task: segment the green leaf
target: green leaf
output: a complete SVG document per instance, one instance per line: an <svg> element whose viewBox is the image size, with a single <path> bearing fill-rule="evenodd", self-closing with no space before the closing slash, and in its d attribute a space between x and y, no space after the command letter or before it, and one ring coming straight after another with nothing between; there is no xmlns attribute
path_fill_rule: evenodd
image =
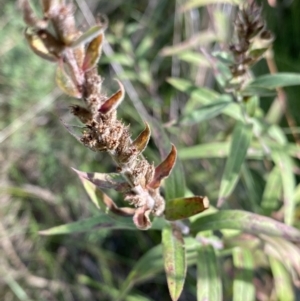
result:
<svg viewBox="0 0 300 301"><path fill-rule="evenodd" d="M182 235L181 231L173 224L169 224L164 227L162 234L162 240L163 252L164 264L167 280L169 290L171 297L173 301L177 301L179 298L183 289L184 284L186 276L186 261L184 241Z"/></svg>
<svg viewBox="0 0 300 301"><path fill-rule="evenodd" d="M292 241L300 241L300 231L288 225L279 222L268 217L263 216L256 214L244 211L238 210L223 210L216 213L204 215L200 215L198 219L197 219L192 223L190 228L192 232L197 233L198 231L213 230L229 229L238 230L248 233L255 234L265 234L271 236L279 236Z"/></svg>
<svg viewBox="0 0 300 301"><path fill-rule="evenodd" d="M199 104L206 105L214 103L218 98L223 97L219 94L212 90L206 88L194 86L190 81L178 78L169 78L167 81L173 86L180 91L189 94L190 98L184 110L185 114L187 114L198 108ZM232 102L230 102L228 106L224 108L223 113L237 120L242 120L244 119L241 113L241 109L239 104Z"/></svg>
<svg viewBox="0 0 300 301"><path fill-rule="evenodd" d="M162 248L162 244L156 246L151 249L141 257L133 267L131 271L122 285L119 296L117 300L123 300L124 297L137 282L142 282L147 280L155 275L163 269Z"/></svg>
<svg viewBox="0 0 300 301"><path fill-rule="evenodd" d="M238 180L241 167L246 157L247 151L250 145L252 137L252 126L244 124L240 122L236 124L232 137L232 140L229 153L228 158L226 162L225 169L222 177L218 204L221 205L225 199L229 196L235 187Z"/></svg>
<svg viewBox="0 0 300 301"><path fill-rule="evenodd" d="M207 197L193 196L194 197L182 198L172 199L167 201L166 203L165 214L165 218L170 221L173 221L187 218L201 212L205 210L209 207L209 201Z"/></svg>
<svg viewBox="0 0 300 301"><path fill-rule="evenodd" d="M203 104L210 103L216 99L216 98L221 95L219 94L213 90L207 88L199 87L198 87L194 85L189 81L184 79L178 78L173 78L168 78L167 81L169 83L178 90L187 94L194 98L197 98L199 101L205 103Z"/></svg>
<svg viewBox="0 0 300 301"><path fill-rule="evenodd" d="M274 161L280 170L283 191L284 207L284 220L286 224L290 225L294 224L293 223L295 212L295 202L293 201L294 197L294 192L296 184L294 175L293 170L293 164L291 158L284 152L272 151L271 155Z"/></svg>
<svg viewBox="0 0 300 301"><path fill-rule="evenodd" d="M189 147L179 149L178 152L178 157L183 160L195 159L208 158L223 158L228 156L230 146L228 142L213 142L211 143L207 143Z"/></svg>
<svg viewBox="0 0 300 301"><path fill-rule="evenodd" d="M151 249L140 258L136 263L129 274L126 279L123 283L118 300L123 300L124 297L130 290L135 284L143 282L154 277L158 273L162 271L164 266L163 262L162 249L162 244L156 246ZM189 237L185 239L185 244L187 259L188 264L194 264L197 258L196 253L196 249L199 244L195 239Z"/></svg>
<svg viewBox="0 0 300 301"><path fill-rule="evenodd" d="M271 237L264 235L259 235L260 239L264 240L264 253L269 256L281 261L290 274L300 277L300 250L298 246L291 242L281 238L277 237Z"/></svg>
<svg viewBox="0 0 300 301"><path fill-rule="evenodd" d="M270 256L269 260L274 280L274 287L276 292L276 296L277 296L276 300L281 301L296 301L295 297L294 290L290 275L286 269L281 262L271 257Z"/></svg>
<svg viewBox="0 0 300 301"><path fill-rule="evenodd" d="M202 52L209 62L213 71L215 77L217 81L222 88L227 87L229 83L233 77L232 73L229 67L233 62L233 58L231 54L227 52L223 51L217 51L212 54L203 48Z"/></svg>
<svg viewBox="0 0 300 301"><path fill-rule="evenodd" d="M153 37L152 37L149 35L148 35L144 37L138 46L135 51L135 56L138 58L145 58L146 54L152 49L153 42Z"/></svg>
<svg viewBox="0 0 300 301"><path fill-rule="evenodd" d="M79 233L93 230L106 229L112 229L133 230L137 230L137 229L132 220L132 218L123 217L105 214L104 212L93 217L88 218L84 219L74 222L58 226L46 230L38 231L42 235L59 235L66 234ZM162 219L155 219L152 225L151 229L161 230L165 223L160 221Z"/></svg>
<svg viewBox="0 0 300 301"><path fill-rule="evenodd" d="M78 88L72 79L67 73L64 69L64 68L63 64L59 64L56 70L56 74L55 79L57 84L62 91L68 95L77 98L81 98L82 96L81 92L78 89Z"/></svg>
<svg viewBox="0 0 300 301"><path fill-rule="evenodd" d="M106 283L100 282L93 279L85 275L79 274L81 275L78 275L77 279L80 284L83 284L97 290L103 294L103 293L109 296L110 300L116 300L116 299L119 295L119 290L115 289L113 286ZM139 294L134 294L134 293L129 295L123 300L126 301L152 301L152 299L148 299L148 298Z"/></svg>
<svg viewBox="0 0 300 301"><path fill-rule="evenodd" d="M208 120L217 116L224 111L225 108L230 104L231 98L227 95L222 95L220 99L217 99L217 101L213 103L206 105L202 106L200 109L192 111L188 113L183 115L179 120L180 125L191 125L202 122L203 121ZM222 98L228 100L221 100Z"/></svg>
<svg viewBox="0 0 300 301"><path fill-rule="evenodd" d="M162 56L169 56L178 55L184 52L185 51L192 49L196 46L205 44L209 44L218 40L218 37L214 31L210 29L206 29L208 30L203 30L198 32L194 34L189 38L183 42L177 43L171 46L166 46L162 48L159 54Z"/></svg>
<svg viewBox="0 0 300 301"><path fill-rule="evenodd" d="M121 229L136 230L136 226L133 223L131 218L122 218L114 219L110 216L103 213L90 218L88 218L74 222L58 226L45 230L39 232L40 234L45 235L56 235L76 233L81 232L85 232L91 230L102 229L100 228L107 229Z"/></svg>
<svg viewBox="0 0 300 301"><path fill-rule="evenodd" d="M256 87L269 89L271 90L280 87L292 86L296 85L300 85L300 74L296 73L279 73L275 74L270 74L259 76L257 77L246 86L245 89L254 88Z"/></svg>
<svg viewBox="0 0 300 301"><path fill-rule="evenodd" d="M249 55L250 57L254 59L258 59L262 57L268 49L269 48L258 48L250 50Z"/></svg>
<svg viewBox="0 0 300 301"><path fill-rule="evenodd" d="M281 174L279 167L275 166L274 167L268 174L267 180L263 194L261 203L261 207L265 210L266 210L267 215L268 215L273 211L279 208L279 202L281 198L282 191L282 187Z"/></svg>
<svg viewBox="0 0 300 301"><path fill-rule="evenodd" d="M233 290L233 301L241 301L239 300L248 301L255 301L255 288L253 284L254 268L254 262L253 258L252 251L248 249L234 248L233 253L233 263L236 271L234 275Z"/></svg>
<svg viewBox="0 0 300 301"><path fill-rule="evenodd" d="M228 156L229 152L230 146L229 142L211 142L188 147L182 148L178 150L178 157L182 160L196 159L209 158L224 158ZM265 150L261 144L253 141L251 145L248 149L247 154L247 158L257 160L270 157L270 153L265 151ZM296 157L300 156L300 148L292 143L285 144L284 146L278 145L278 143L272 143L268 142L268 146L275 150L284 151L291 156Z"/></svg>
<svg viewBox="0 0 300 301"><path fill-rule="evenodd" d="M80 179L88 195L97 208L103 210L103 212L106 212L107 207L103 201L103 193L100 189L96 188L98 187L88 180L82 177L80 177Z"/></svg>
<svg viewBox="0 0 300 301"><path fill-rule="evenodd" d="M250 201L243 205L243 209L260 214L262 211L259 205L261 201L264 184L264 182L261 176L256 174L253 170L249 168L247 164L243 164L242 166L241 173L241 179L245 187L249 200Z"/></svg>
<svg viewBox="0 0 300 301"><path fill-rule="evenodd" d="M89 181L101 189L114 189L118 191L124 190L129 188L129 185L120 173L93 173L83 172L72 168L77 174L80 178L83 178Z"/></svg>
<svg viewBox="0 0 300 301"><path fill-rule="evenodd" d="M199 248L198 252L197 271L197 300L200 301L207 300L222 301L222 287L218 265L218 260L214 248L210 245L204 245Z"/></svg>
<svg viewBox="0 0 300 301"><path fill-rule="evenodd" d="M191 0L186 2L185 3L185 4L180 7L180 11L183 12L194 8L208 5L212 4L225 3L234 4L238 4L242 2L239 0Z"/></svg>
<svg viewBox="0 0 300 301"><path fill-rule="evenodd" d="M260 87L247 86L239 93L244 96L251 96L255 95L260 96L268 96L273 97L271 96L276 96L276 92L272 90L266 88Z"/></svg>
<svg viewBox="0 0 300 301"><path fill-rule="evenodd" d="M107 26L107 24L105 25L98 24L90 28L84 33L76 40L70 44L70 47L74 48L82 44L85 44L90 42L95 38L102 33L103 33Z"/></svg>
<svg viewBox="0 0 300 301"><path fill-rule="evenodd" d="M179 59L192 64L196 64L194 65L209 67L209 64L203 55L197 52L193 51L185 51L181 53L178 56Z"/></svg>

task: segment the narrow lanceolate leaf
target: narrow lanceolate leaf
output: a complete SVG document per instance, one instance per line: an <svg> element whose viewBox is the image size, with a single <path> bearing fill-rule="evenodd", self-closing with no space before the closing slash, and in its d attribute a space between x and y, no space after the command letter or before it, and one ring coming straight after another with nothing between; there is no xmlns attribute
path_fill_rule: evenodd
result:
<svg viewBox="0 0 300 301"><path fill-rule="evenodd" d="M80 233L89 231L105 229L116 230L137 230L137 229L133 222L131 217L118 216L101 213L101 214L88 218L77 221L70 223L58 226L45 230L39 231L39 234L44 235L60 235L65 234ZM152 227L153 230L160 230L164 227L165 223L157 220L154 220Z"/></svg>
<svg viewBox="0 0 300 301"><path fill-rule="evenodd" d="M163 269L162 248L161 244L154 247L144 254L136 263L129 274L126 279L123 283L121 288L119 297L116 299L122 301L126 295L134 285L134 284L138 282L142 282L151 278Z"/></svg>
<svg viewBox="0 0 300 301"><path fill-rule="evenodd" d="M261 205L261 206L266 212L270 214L272 211L276 210L279 206L279 202L281 198L282 192L282 187L281 174L280 170L278 166L274 166L272 170L269 172L266 183L262 198Z"/></svg>
<svg viewBox="0 0 300 301"><path fill-rule="evenodd" d="M106 206L104 202L103 201L103 192L99 189L98 189L96 185L95 185L84 177L80 177L80 179L87 193L91 200L97 208L103 210L103 212L106 212Z"/></svg>
<svg viewBox="0 0 300 301"><path fill-rule="evenodd" d="M169 224L165 226L162 232L162 238L163 252L164 264L167 280L169 290L171 297L173 301L177 301L179 298L183 289L184 284L186 276L186 258L184 242L181 231L173 224Z"/></svg>
<svg viewBox="0 0 300 301"><path fill-rule="evenodd" d="M264 242L264 253L269 256L274 258L282 262L285 267L294 278L293 279L297 281L300 276L300 250L298 246L291 242L281 238L277 237L271 237L264 235L259 236Z"/></svg>
<svg viewBox="0 0 300 301"><path fill-rule="evenodd" d="M215 77L217 81L222 87L227 87L228 83L232 78L232 74L227 64L223 62L224 60L224 56L222 56L222 60L213 55L209 52L206 49L202 48L202 52L209 62L213 71Z"/></svg>
<svg viewBox="0 0 300 301"><path fill-rule="evenodd" d="M100 209L107 214L114 214L120 216L132 216L134 215L136 210L135 208L127 207L118 207L112 199L98 188L98 187L88 180L82 177L80 177L80 179L88 195L97 208Z"/></svg>
<svg viewBox="0 0 300 301"><path fill-rule="evenodd" d="M89 29L84 33L76 40L69 45L69 46L74 48L82 44L84 44L88 43L105 31L107 24L97 24Z"/></svg>
<svg viewBox="0 0 300 301"><path fill-rule="evenodd" d="M148 123L145 123L146 127L145 128L135 140L133 141L132 146L133 147L138 151L138 154L142 153L146 147L149 141L151 135L151 131L149 126Z"/></svg>
<svg viewBox="0 0 300 301"><path fill-rule="evenodd" d="M180 118L179 123L182 125L191 125L205 121L215 117L222 113L223 110L230 104L230 100L226 100L224 101L217 101L213 103L203 106L197 110L192 111L185 114Z"/></svg>
<svg viewBox="0 0 300 301"><path fill-rule="evenodd" d="M165 214L165 218L170 221L173 221L187 218L208 209L209 205L209 201L207 197L197 196L192 196L194 197L182 198L172 199L167 201L166 203Z"/></svg>
<svg viewBox="0 0 300 301"><path fill-rule="evenodd" d="M281 301L295 301L296 297L294 293L294 290L290 275L284 266L281 262L271 257L270 256L269 260L274 280L274 286L276 294L276 300Z"/></svg>
<svg viewBox="0 0 300 301"><path fill-rule="evenodd" d="M255 301L255 288L253 284L254 267L254 263L253 256L251 250L247 249L235 248L233 251L233 262L235 269L234 275L233 290L233 301L241 301L239 300L248 301Z"/></svg>
<svg viewBox="0 0 300 301"><path fill-rule="evenodd" d="M119 301L123 300L126 295L135 284L143 282L148 280L152 278L159 272L163 271L163 265L162 246L161 244L154 247L144 254L135 264L127 277L123 283L121 289L120 294L117 300ZM188 264L194 264L196 261L196 249L199 244L195 239L189 237L185 239L186 255L187 256Z"/></svg>
<svg viewBox="0 0 300 301"><path fill-rule="evenodd" d="M241 3L241 0L192 0L188 1L183 5L180 8L180 12L184 12L191 9L198 7L204 6L212 4L223 3L237 4Z"/></svg>
<svg viewBox="0 0 300 301"><path fill-rule="evenodd" d="M93 173L83 172L72 168L77 174L80 177L85 179L89 181L101 189L114 189L118 191L127 190L125 189L131 188L130 187L121 174L117 173Z"/></svg>
<svg viewBox="0 0 300 301"><path fill-rule="evenodd" d="M79 139L81 139L80 135L75 132L73 128L74 128L74 127L67 124L66 123L64 120L60 119L61 122L66 129L72 137L73 136L79 143L83 144L81 140Z"/></svg>
<svg viewBox="0 0 300 301"><path fill-rule="evenodd" d="M75 83L74 83L72 79L66 72L63 67L63 64L58 64L58 66L56 72L56 77L55 77L57 85L58 85L61 90L70 96L77 98L81 98L83 96L82 95Z"/></svg>
<svg viewBox="0 0 300 301"><path fill-rule="evenodd" d="M85 57L83 62L82 69L84 71L86 71L94 67L97 63L100 58L102 49L102 45L104 37L104 35L103 33L99 35L90 42L86 50Z"/></svg>
<svg viewBox="0 0 300 301"><path fill-rule="evenodd" d="M172 148L169 154L163 162L155 168L155 172L153 181L149 184L150 187L155 189L159 187L162 180L163 179L169 176L175 164L177 155L177 151L174 145L172 143Z"/></svg>
<svg viewBox="0 0 300 301"><path fill-rule="evenodd" d="M96 216L89 218L77 221L72 223L66 224L48 229L47 230L39 231L40 234L45 235L56 235L76 233L99 229L127 229L136 230L135 226L130 218L126 218L114 219L108 215L104 214L101 214Z"/></svg>
<svg viewBox="0 0 300 301"><path fill-rule="evenodd" d="M284 220L288 225L292 225L293 223L295 212L295 204L293 200L294 192L296 185L295 179L293 171L293 164L292 160L289 155L284 152L271 151L273 152L271 154L274 161L280 170L283 191L284 205Z"/></svg>
<svg viewBox="0 0 300 301"><path fill-rule="evenodd" d="M26 29L25 32L25 37L29 45L33 52L42 58L52 62L56 62L58 59L58 57L49 51L45 45L42 40L36 33L31 31L30 29Z"/></svg>
<svg viewBox="0 0 300 301"><path fill-rule="evenodd" d="M120 88L118 91L105 101L98 111L102 114L107 114L111 112L116 109L120 105L124 98L125 94L125 90L123 84L118 80L117 79L118 85L119 83Z"/></svg>
<svg viewBox="0 0 300 301"><path fill-rule="evenodd" d="M246 157L247 151L250 145L252 137L252 126L248 125L238 122L235 127L232 137L232 143L231 141L230 151L226 163L224 172L222 176L221 185L219 195L218 206L221 206L224 201L232 192L239 178L239 174L243 163Z"/></svg>
<svg viewBox="0 0 300 301"><path fill-rule="evenodd" d="M269 89L271 90L280 87L292 86L296 85L300 85L300 74L296 73L279 73L275 74L270 74L264 75L257 77L245 87L245 89L258 87L263 88Z"/></svg>
<svg viewBox="0 0 300 301"><path fill-rule="evenodd" d="M198 231L213 230L230 229L239 230L247 233L256 234L264 234L272 236L277 236L293 241L300 241L300 231L292 227L267 217L252 213L244 211L238 210L224 210L203 216L201 216L191 224L190 228L193 232L197 233Z"/></svg>
<svg viewBox="0 0 300 301"><path fill-rule="evenodd" d="M204 301L209 300L218 301L222 301L222 287L218 265L218 260L216 256L214 248L210 245L204 245L199 248L198 252L197 271L197 301Z"/></svg>

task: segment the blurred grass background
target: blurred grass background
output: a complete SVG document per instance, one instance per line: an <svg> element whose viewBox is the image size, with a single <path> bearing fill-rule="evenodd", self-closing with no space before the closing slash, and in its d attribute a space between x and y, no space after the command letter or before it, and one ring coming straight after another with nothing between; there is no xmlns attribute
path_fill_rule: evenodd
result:
<svg viewBox="0 0 300 301"><path fill-rule="evenodd" d="M106 155L96 154L86 149L68 134L60 122L60 118L69 124L76 124L68 112L68 106L74 104L74 100L61 96L54 83L54 66L32 54L23 37L24 25L15 1L0 1L0 167L0 300L60 300L115 300L119 288L135 262L148 250L160 242L160 232L93 231L89 233L66 236L40 237L36 231L91 216L96 212L77 177L69 167L75 167L80 170L103 172L114 171L114 167ZM177 118L187 102L187 96L177 91L165 80L169 77L180 77L194 82L198 86L217 88L211 71L199 53L200 45L210 50L218 46L215 36L210 35L213 25L218 28L218 22L227 26L219 26L223 31L221 45L231 37L231 25L236 10L227 4L217 4L183 13L178 13L178 8L185 0L120 1L96 0L85 1L77 0L78 24L85 28L90 20L90 15L107 14L110 23L106 37L112 48L106 48L99 65L100 74L105 78L104 86L109 93L117 87L112 78L117 77L127 81L128 95L120 111L123 121L130 124L135 137L143 127L143 114L149 114L165 125ZM274 44L275 60L279 71L300 72L300 36L299 1L281 1L273 8L263 1L264 12L269 28L277 36ZM184 160L187 185L195 194L208 195L213 202L217 199L220 180L224 159ZM178 148L185 148L206 141L219 141L231 128L230 120L220 117L199 125L179 129L168 127L171 138ZM161 273L136 286L127 300L169 300L165 276ZM300 125L299 97L300 87L285 88L287 104L296 124ZM196 282L194 269L190 267L185 288L180 300L195 300ZM247 185L240 184L231 199L231 206L247 209ZM265 182L263 168L257 163L249 172L262 186L256 193L262 195ZM189 49L172 56L166 56L168 46L175 45L185 40ZM152 140L145 154L150 161L158 162L160 156ZM255 67L255 74L268 73L267 63L263 60ZM273 101L271 97L261 100L261 105L266 113ZM269 271L257 271L268 282ZM280 126L287 128L287 123L284 117ZM197 36L198 42L192 45Z"/></svg>

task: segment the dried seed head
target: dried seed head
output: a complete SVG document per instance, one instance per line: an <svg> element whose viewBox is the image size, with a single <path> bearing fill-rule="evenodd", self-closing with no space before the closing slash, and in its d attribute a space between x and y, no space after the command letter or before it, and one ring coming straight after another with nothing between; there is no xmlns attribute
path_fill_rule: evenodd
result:
<svg viewBox="0 0 300 301"><path fill-rule="evenodd" d="M87 109L83 107L76 105L72 105L74 106L70 106L70 111L74 116L78 117L81 122L85 124L90 123L92 121L92 117L93 117L90 111Z"/></svg>

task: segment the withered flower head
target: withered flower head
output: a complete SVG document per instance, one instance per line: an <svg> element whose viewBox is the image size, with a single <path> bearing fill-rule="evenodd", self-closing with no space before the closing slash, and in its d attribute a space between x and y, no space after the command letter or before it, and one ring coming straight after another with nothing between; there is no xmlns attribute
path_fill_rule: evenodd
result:
<svg viewBox="0 0 300 301"><path fill-rule="evenodd" d="M86 125L82 137L78 138L85 146L95 151L106 151L117 165L117 169L122 181L115 181L116 176L102 175L98 174L98 178L85 176L100 188L112 188L124 194L124 199L134 206L134 212L128 208L123 212L111 201L107 202L107 206L117 212L133 213L133 221L138 228L145 230L151 227L150 215L159 216L163 214L165 209L165 201L160 194L160 188L162 180L168 177L176 161L176 149L173 144L170 153L161 164L155 168L142 155L149 141L151 133L149 125L145 122L145 128L137 138L132 141L128 126L117 119L117 109L124 99L125 90L121 82L117 81L120 89L111 96L107 96L101 92L102 79L97 72L96 66L101 54L102 45L104 40L104 32L107 26L107 19L100 21L84 33L77 29L74 17L74 6L62 0L56 0L42 1L43 11L43 18L39 19L35 15L28 0L21 0L20 5L23 11L24 20L28 26L24 33L30 47L41 58L57 63L56 81L58 85L66 94L83 100L83 106L75 105L71 107L71 113Z"/></svg>

